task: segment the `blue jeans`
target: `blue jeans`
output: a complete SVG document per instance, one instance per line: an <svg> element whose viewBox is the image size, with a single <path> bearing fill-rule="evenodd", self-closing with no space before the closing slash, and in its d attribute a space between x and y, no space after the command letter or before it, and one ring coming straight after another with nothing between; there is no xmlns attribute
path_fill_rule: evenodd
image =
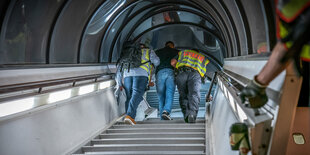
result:
<svg viewBox="0 0 310 155"><path fill-rule="evenodd" d="M169 113L171 113L171 109L173 102L175 90L175 85L174 72L173 70L169 68L167 68L159 70L156 76L156 85L157 93L159 100L159 107L160 117L164 110L168 112Z"/></svg>
<svg viewBox="0 0 310 155"><path fill-rule="evenodd" d="M127 113L125 113L134 119L136 116L136 110L138 106L143 99L143 96L145 92L148 80L148 77L142 76L129 76L131 77L126 77L124 80L124 86L126 93L127 99L125 103L125 106Z"/></svg>

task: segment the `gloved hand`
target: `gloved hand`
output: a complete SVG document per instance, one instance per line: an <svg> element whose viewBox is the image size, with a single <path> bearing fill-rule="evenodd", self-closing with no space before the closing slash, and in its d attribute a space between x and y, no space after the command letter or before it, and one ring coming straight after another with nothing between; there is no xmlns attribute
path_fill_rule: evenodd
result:
<svg viewBox="0 0 310 155"><path fill-rule="evenodd" d="M253 108L259 108L266 104L268 100L268 98L265 91L267 86L262 85L258 83L255 79L257 78L255 76L254 79L249 82L246 86L241 92L239 95L241 99L241 100L243 104L246 100L246 98L247 98L252 109Z"/></svg>

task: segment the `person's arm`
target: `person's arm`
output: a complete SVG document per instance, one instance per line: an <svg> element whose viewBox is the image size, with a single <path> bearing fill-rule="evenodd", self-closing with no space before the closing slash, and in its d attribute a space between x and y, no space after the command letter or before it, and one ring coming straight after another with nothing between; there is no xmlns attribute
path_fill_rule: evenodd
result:
<svg viewBox="0 0 310 155"><path fill-rule="evenodd" d="M170 64L171 62L171 67L172 65L175 69L176 68L177 60L178 59L175 58L171 59L171 60Z"/></svg>
<svg viewBox="0 0 310 155"><path fill-rule="evenodd" d="M158 66L160 64L160 60L158 56L157 56L153 50L150 50L150 60L153 65L154 63L154 66Z"/></svg>
<svg viewBox="0 0 310 155"><path fill-rule="evenodd" d="M153 64L151 65L150 74L150 79L148 85L148 86L153 87L155 85L153 81L155 80L153 79L155 74L154 72L155 68Z"/></svg>
<svg viewBox="0 0 310 155"><path fill-rule="evenodd" d="M266 64L260 72L255 78L255 79L259 84L268 86L270 82L276 77L287 67L288 63L289 62L283 63L281 63L281 59L283 58L287 51L283 43L279 42L278 42L272 51L272 53L269 59Z"/></svg>
<svg viewBox="0 0 310 155"><path fill-rule="evenodd" d="M170 62L171 66L174 66L172 67L176 68L176 65L178 61L177 62L178 58L179 54L178 56L179 53L179 51L174 58L172 58Z"/></svg>
<svg viewBox="0 0 310 155"><path fill-rule="evenodd" d="M283 20L283 17L279 14L279 10L275 11L277 12L277 34L285 34L281 36L277 35L279 41L273 49L270 57L268 61L261 71L254 78L242 91L240 95L241 99L243 103L246 98L249 100L251 106L255 107L259 107L264 105L268 101L265 91L265 89L273 79L277 77L287 66L290 62L288 60L296 58L300 56L300 52L302 51L302 47L310 40L310 28L309 30L310 22L310 9L308 8L302 12L296 20L290 24L283 24L287 21ZM286 48L284 44L291 42L292 44L291 46ZM295 64L298 69L300 64ZM263 100L260 98L264 98Z"/></svg>
<svg viewBox="0 0 310 155"><path fill-rule="evenodd" d="M122 80L123 76L123 75L121 71L120 70L120 66L117 66L116 79L117 84L122 92L123 88Z"/></svg>
<svg viewBox="0 0 310 155"><path fill-rule="evenodd" d="M287 51L283 43L279 42L278 42L274 48L273 47L272 53L269 59L266 64L263 68L259 73L258 75L254 76L253 80L251 80L241 92L240 95L241 101L244 103L247 98L249 102L249 103L252 108L257 108L261 107L267 103L268 99L267 95L265 90L271 81L276 77L287 67L288 63L288 62L283 63L282 64L280 60L283 58Z"/></svg>

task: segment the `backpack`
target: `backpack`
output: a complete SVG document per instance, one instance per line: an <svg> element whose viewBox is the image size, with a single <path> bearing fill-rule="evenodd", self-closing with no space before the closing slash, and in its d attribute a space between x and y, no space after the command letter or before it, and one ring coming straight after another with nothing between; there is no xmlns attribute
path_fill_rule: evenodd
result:
<svg viewBox="0 0 310 155"><path fill-rule="evenodd" d="M127 45L129 44L125 45L123 49L120 57L117 63L118 66L119 64L120 70L122 73L123 69L127 69L128 71L128 72L133 68L137 68L144 64L149 62L149 61L142 63L141 64L142 54L141 49L139 44L133 44Z"/></svg>

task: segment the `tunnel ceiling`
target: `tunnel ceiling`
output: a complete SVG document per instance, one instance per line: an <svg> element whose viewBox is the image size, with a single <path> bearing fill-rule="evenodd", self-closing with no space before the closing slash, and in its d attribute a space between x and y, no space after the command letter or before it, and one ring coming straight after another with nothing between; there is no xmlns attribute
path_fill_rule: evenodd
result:
<svg viewBox="0 0 310 155"><path fill-rule="evenodd" d="M48 0L44 1L38 0L25 1L19 0L5 0L0 3L1 12L0 59L1 68L5 68L11 65L27 65L82 64L96 64L116 62L120 54L123 42L127 40L146 43L151 49L157 49L163 47L165 42L169 40L174 41L178 49L196 48L205 53L212 62L208 69L212 72L221 68L224 58L240 56L268 51L270 45L274 44L275 36L269 31L274 31L273 15L271 1L265 0L252 1L242 0L211 0L207 1L201 0L142 0L138 1L128 0L111 0L107 1L97 0L86 1L82 0Z"/></svg>

